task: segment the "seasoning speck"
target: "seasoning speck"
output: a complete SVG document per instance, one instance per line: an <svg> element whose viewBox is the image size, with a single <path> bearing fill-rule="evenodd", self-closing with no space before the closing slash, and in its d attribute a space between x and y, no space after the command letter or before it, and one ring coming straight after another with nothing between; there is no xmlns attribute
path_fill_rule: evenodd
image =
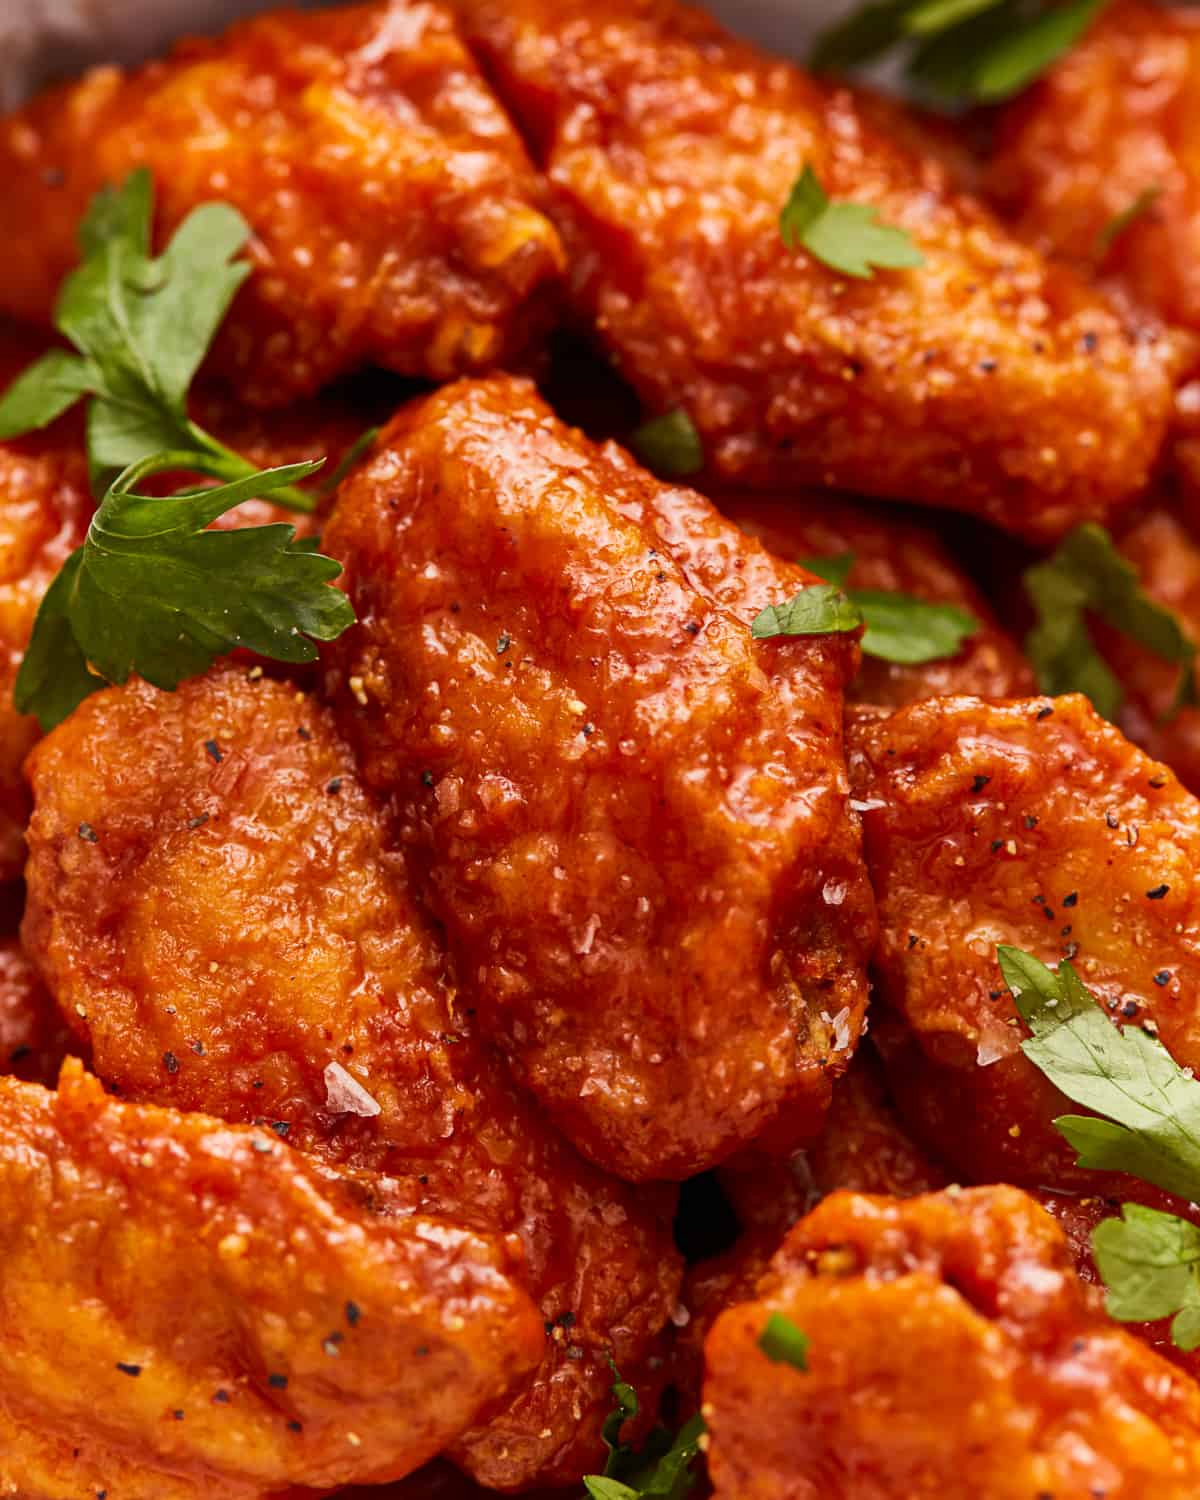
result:
<svg viewBox="0 0 1200 1500"><path fill-rule="evenodd" d="M1078 891L1072 891L1063 897L1061 904L1066 908L1071 908L1077 905L1078 899Z"/></svg>
<svg viewBox="0 0 1200 1500"><path fill-rule="evenodd" d="M287 1388L288 1382L288 1377L282 1374L272 1373L268 1375L268 1384L271 1388L283 1390Z"/></svg>
<svg viewBox="0 0 1200 1500"><path fill-rule="evenodd" d="M329 781L326 787L327 794L336 795L340 793L342 786L342 777L335 777Z"/></svg>
<svg viewBox="0 0 1200 1500"><path fill-rule="evenodd" d="M338 1330L329 1334L322 1342L322 1348L327 1357L340 1357L340 1346L343 1341L343 1335Z"/></svg>
<svg viewBox="0 0 1200 1500"><path fill-rule="evenodd" d="M1036 716L1036 720L1041 721L1051 716L1054 712L1053 706L1046 705L1038 709Z"/></svg>
<svg viewBox="0 0 1200 1500"><path fill-rule="evenodd" d="M987 774L976 774L973 779L972 790L975 793L979 793L991 781L991 776Z"/></svg>
<svg viewBox="0 0 1200 1500"><path fill-rule="evenodd" d="M511 644L511 637L506 633L501 633L496 640L495 650L498 655L503 655L509 648Z"/></svg>
<svg viewBox="0 0 1200 1500"><path fill-rule="evenodd" d="M209 820L209 813L203 813L189 819L187 823L188 829L193 830L200 828Z"/></svg>
<svg viewBox="0 0 1200 1500"><path fill-rule="evenodd" d="M353 1327L359 1323L362 1315L359 1307L354 1301L347 1301L345 1305L345 1313L348 1324Z"/></svg>
<svg viewBox="0 0 1200 1500"><path fill-rule="evenodd" d="M216 740L210 738L204 742L204 747L207 753L214 762L219 764L223 759L223 755Z"/></svg>
<svg viewBox="0 0 1200 1500"><path fill-rule="evenodd" d="M433 787L435 778L432 771L427 769L422 771L420 779L422 784L427 787Z"/></svg>
<svg viewBox="0 0 1200 1500"><path fill-rule="evenodd" d="M81 822L78 826L78 835L82 840L93 843L98 842L98 835L92 824L85 822Z"/></svg>
<svg viewBox="0 0 1200 1500"><path fill-rule="evenodd" d="M213 1401L220 1404L229 1404L231 1399L228 1392L223 1389L218 1389L214 1394Z"/></svg>
<svg viewBox="0 0 1200 1500"><path fill-rule="evenodd" d="M282 1138L286 1138L290 1131L290 1123L283 1121L272 1121L269 1126L276 1134Z"/></svg>
<svg viewBox="0 0 1200 1500"><path fill-rule="evenodd" d="M1160 987L1165 987L1170 981L1171 976L1169 971L1163 970L1154 975L1154 983Z"/></svg>
<svg viewBox="0 0 1200 1500"><path fill-rule="evenodd" d="M1164 883L1147 891L1146 894L1147 899L1154 900L1160 900L1166 896L1170 888L1168 884Z"/></svg>
<svg viewBox="0 0 1200 1500"><path fill-rule="evenodd" d="M116 1369L127 1376L135 1378L140 1376L142 1372L142 1366L138 1364L121 1362L116 1362Z"/></svg>
<svg viewBox="0 0 1200 1500"><path fill-rule="evenodd" d="M162 1058L163 1065L168 1073L173 1075L179 1072L180 1064L177 1056L170 1051L165 1051Z"/></svg>

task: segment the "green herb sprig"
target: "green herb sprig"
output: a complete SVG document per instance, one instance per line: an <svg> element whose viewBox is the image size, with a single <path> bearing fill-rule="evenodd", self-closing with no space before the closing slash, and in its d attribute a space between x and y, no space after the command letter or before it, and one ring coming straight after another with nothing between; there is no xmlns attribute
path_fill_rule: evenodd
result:
<svg viewBox="0 0 1200 1500"><path fill-rule="evenodd" d="M864 6L819 35L809 61L816 71L846 72L894 52L904 57L908 79L917 94L952 103L995 103L1011 97L1036 80L1080 39L1109 0L1068 0L1063 5L1050 0L878 0Z"/></svg>
<svg viewBox="0 0 1200 1500"><path fill-rule="evenodd" d="M656 1428L640 1453L620 1441L620 1432L625 1423L638 1415L639 1407L636 1391L622 1379L615 1365L610 1360L615 1378L612 1389L616 1405L604 1424L602 1435L609 1452L603 1475L586 1475L583 1481L586 1493L593 1500L636 1500L644 1495L658 1500L685 1500L697 1481L692 1466L700 1450L700 1439L704 1432L704 1421L698 1413L673 1434L662 1426Z"/></svg>
<svg viewBox="0 0 1200 1500"><path fill-rule="evenodd" d="M827 267L855 279L872 279L876 269L899 270L922 266L924 258L907 231L881 222L874 205L830 199L810 165L806 163L791 189L778 221L784 244L791 250L803 249Z"/></svg>
<svg viewBox="0 0 1200 1500"><path fill-rule="evenodd" d="M1002 976L1031 1035L1021 1045L1026 1056L1071 1100L1096 1112L1095 1116L1063 1115L1052 1122L1077 1152L1079 1166L1129 1174L1191 1202L1200 1199L1200 1083L1178 1065L1155 1035L1141 1026L1117 1027L1066 960L1054 972L1031 955L1003 945L996 950ZM1093 1252L1107 1291L1108 1312L1121 1321L1139 1321L1174 1315L1172 1338L1184 1350L1200 1347L1200 1229L1177 1216L1134 1204L1125 1204L1120 1218L1104 1220L1093 1233Z"/></svg>
<svg viewBox="0 0 1200 1500"><path fill-rule="evenodd" d="M980 629L980 621L958 606L924 600L902 592L845 588L845 582L855 562L855 553L849 552L837 556L802 560L801 566L825 580L824 584L807 586L785 604L764 608L752 623L752 635L759 639L773 636L847 632L866 626L861 643L864 654L894 663L919 664L955 655L965 640Z"/></svg>
<svg viewBox="0 0 1200 1500"><path fill-rule="evenodd" d="M117 190L104 189L93 201L79 233L83 262L62 284L54 321L76 351L52 350L24 371L0 398L0 441L48 425L81 399L87 399L87 450L92 483L100 502L83 545L70 555L43 598L15 686L15 705L49 730L90 693L136 673L165 690L206 669L216 657L241 645L275 661L304 662L316 657L315 642L334 639L355 619L349 602L332 584L342 569L286 524L209 532L209 524L249 498L260 497L299 512L312 512L319 497L297 486L322 467L318 462L261 470L190 420L185 402L191 383L250 265L234 259L249 234L244 219L227 204L209 203L192 211L159 257L149 254L154 194L149 173L137 171ZM197 472L219 483L163 498L144 495L138 488L152 473ZM368 433L339 466L339 473L360 455Z"/></svg>
<svg viewBox="0 0 1200 1500"><path fill-rule="evenodd" d="M1053 696L1072 691L1083 692L1102 716L1114 719L1125 697L1120 683L1096 648L1086 621L1089 612L1168 662L1180 666L1177 692L1169 713L1200 701L1195 680L1196 643L1186 635L1174 614L1151 599L1142 587L1135 568L1119 553L1109 533L1098 525L1090 523L1077 527L1060 544L1052 556L1025 570L1024 585L1037 619L1024 644L1042 691Z"/></svg>

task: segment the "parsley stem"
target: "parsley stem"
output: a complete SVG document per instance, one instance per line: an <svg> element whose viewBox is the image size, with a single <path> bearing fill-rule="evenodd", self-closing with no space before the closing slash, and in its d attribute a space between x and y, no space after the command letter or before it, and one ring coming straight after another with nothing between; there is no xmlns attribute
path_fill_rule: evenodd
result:
<svg viewBox="0 0 1200 1500"><path fill-rule="evenodd" d="M245 479L259 472L258 467L227 447L191 420L187 424L187 432L204 456L203 471L228 482ZM299 513L310 514L316 509L318 497L295 486L289 485L271 491L271 502Z"/></svg>

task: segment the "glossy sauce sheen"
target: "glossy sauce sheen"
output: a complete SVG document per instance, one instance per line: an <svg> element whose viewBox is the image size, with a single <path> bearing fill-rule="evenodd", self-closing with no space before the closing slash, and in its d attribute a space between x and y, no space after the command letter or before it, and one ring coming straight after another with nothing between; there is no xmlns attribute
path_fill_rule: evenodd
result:
<svg viewBox="0 0 1200 1500"><path fill-rule="evenodd" d="M1194 999L1200 981L1194 911L1196 870L1200 868L1200 804L1166 768L1131 745L1078 694L998 703L962 697L913 705L884 720L864 717L850 729L856 793L879 804L864 815L865 849L882 917L876 968L881 998L907 1025L878 1031L905 1114L934 1151L969 1178L1105 1192L1104 1176L1074 1167L1074 1154L1050 1123L1067 1109L1064 1098L1018 1049L1024 1031L995 959L996 944L1009 943L1053 965L1069 957L1084 982L1120 1023L1152 1024L1181 1067L1200 1067L1200 1031Z"/></svg>
<svg viewBox="0 0 1200 1500"><path fill-rule="evenodd" d="M77 259L76 228L94 190L142 165L154 171L164 232L200 203L219 198L241 210L254 232L248 252L257 272L240 293L210 361L255 405L280 405L368 362L436 380L487 367L520 350L539 326L563 263L557 234L537 206L537 185L519 141L466 52L447 11L430 0L381 0L315 14L284 10L237 27L216 41L187 41L169 58L127 76L109 67L46 95L0 124L0 232L11 248L0 293L0 310L29 321L48 321L58 281Z"/></svg>
<svg viewBox="0 0 1200 1500"><path fill-rule="evenodd" d="M764 605L788 599L810 576L770 557L693 492L657 484L616 446L596 447L559 422L526 382L501 379L456 385L401 413L381 436L375 458L342 488L323 545L340 561L360 621L331 650L328 683L368 784L387 794L482 1025L557 1124L592 1158L629 1178L686 1177L763 1135L791 1142L818 1130L833 1079L848 1063L861 1023L874 921L842 759L841 702L857 649L847 635L755 642L746 627Z"/></svg>
<svg viewBox="0 0 1200 1500"><path fill-rule="evenodd" d="M0 1366L0 1486L31 1499L108 1491L129 1500L250 1500L289 1482L318 1487L401 1475L433 1454L486 1404L499 1398L540 1358L541 1318L513 1278L521 1263L507 1245L430 1217L380 1214L363 1188L305 1161L266 1131L114 1101L74 1063L55 1092L0 1078L0 1186L7 1209L0 1227L0 1287L5 1309Z"/></svg>
<svg viewBox="0 0 1200 1500"><path fill-rule="evenodd" d="M451 1434L455 1459L493 1487L566 1482L603 1462L599 1428L611 1405L609 1353L650 1390L659 1336L676 1296L680 1272L669 1233L672 1189L629 1190L585 1163L515 1091L502 1066L483 1049L433 930L407 889L403 857L385 852L385 822L364 792L328 711L295 689L226 666L167 695L141 682L95 695L40 745L30 764L35 796L25 940L103 1078L129 1097L271 1127L291 1145L357 1168L388 1173L410 1206L522 1245L523 1281L539 1304L549 1337L540 1366L486 1422ZM325 1072L332 1062L345 1069L379 1113L353 1114L331 1093Z"/></svg>
<svg viewBox="0 0 1200 1500"><path fill-rule="evenodd" d="M1110 1500L1189 1500L1200 1483L1200 1393L1193 1384L1104 1315L1098 1295L1075 1276L1063 1233L1032 1199L1012 1187L934 1193L906 1201L851 1193L835 1193L792 1231L757 1288L757 1299L722 1313L707 1341L705 1401L710 1471L716 1500L981 1500L1094 1500L1099 1490ZM810 1336L807 1372L770 1360L757 1343L772 1312L789 1318Z"/></svg>
<svg viewBox="0 0 1200 1500"><path fill-rule="evenodd" d="M732 39L698 9L656 0L478 0L457 0L464 28L550 179L551 209L568 248L573 304L654 412L682 405L700 430L709 462L726 480L776 488L784 482L814 483L968 510L1030 539L1046 540L1087 519L1104 519L1144 484L1169 418L1175 347L1148 319L1126 323L1070 271L1050 265L956 187L941 161L912 151L911 133L889 129L849 91L818 84L796 68ZM922 268L855 281L782 244L778 220L792 185L807 161L831 198L875 204L882 221L908 230L926 259Z"/></svg>

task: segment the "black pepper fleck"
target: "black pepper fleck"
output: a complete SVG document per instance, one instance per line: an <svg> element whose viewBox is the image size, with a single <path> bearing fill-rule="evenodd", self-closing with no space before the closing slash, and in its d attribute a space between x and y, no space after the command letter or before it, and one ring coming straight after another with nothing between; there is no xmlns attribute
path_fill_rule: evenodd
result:
<svg viewBox="0 0 1200 1500"><path fill-rule="evenodd" d="M282 1138L286 1138L290 1131L290 1123L283 1121L272 1121L269 1126L276 1134Z"/></svg>
<svg viewBox="0 0 1200 1500"><path fill-rule="evenodd" d="M590 738L595 732L595 725L587 721L581 728L581 733L586 737Z"/></svg>
<svg viewBox="0 0 1200 1500"><path fill-rule="evenodd" d="M1098 345L1098 337L1094 332L1088 331L1082 335L1081 342L1083 349L1087 352L1094 352Z"/></svg>
<svg viewBox="0 0 1200 1500"><path fill-rule="evenodd" d="M1154 975L1154 983L1161 987L1165 987L1170 981L1171 976L1169 971L1163 970Z"/></svg>
<svg viewBox="0 0 1200 1500"><path fill-rule="evenodd" d="M188 829L193 830L198 829L209 821L209 813L203 813L189 819L187 823Z"/></svg>
<svg viewBox="0 0 1200 1500"><path fill-rule="evenodd" d="M1127 1019L1133 1019L1140 1013L1140 1007L1136 1001L1128 1000L1121 1008L1122 1015Z"/></svg>
<svg viewBox="0 0 1200 1500"><path fill-rule="evenodd" d="M201 1041L197 1041L192 1044L192 1051L199 1056L205 1056L205 1051L204 1045Z"/></svg>
<svg viewBox="0 0 1200 1500"><path fill-rule="evenodd" d="M979 792L991 781L991 776L986 774L975 774L972 785L972 790L975 794Z"/></svg>
<svg viewBox="0 0 1200 1500"><path fill-rule="evenodd" d="M511 638L507 633L503 633L497 638L495 647L497 655L503 655L509 648L511 644Z"/></svg>
<svg viewBox="0 0 1200 1500"><path fill-rule="evenodd" d="M294 1433L299 1433L303 1431L302 1424L297 1420L290 1420L287 1425L287 1430Z"/></svg>
<svg viewBox="0 0 1200 1500"><path fill-rule="evenodd" d="M204 742L204 748L212 760L216 763L220 763L223 759L223 755L217 742L215 739L209 739Z"/></svg>
<svg viewBox="0 0 1200 1500"><path fill-rule="evenodd" d="M362 1317L361 1310L357 1304L352 1301L347 1301L345 1305L345 1314L348 1324L352 1327L356 1326Z"/></svg>
<svg viewBox="0 0 1200 1500"><path fill-rule="evenodd" d="M220 1404L229 1404L231 1399L228 1392L223 1389L218 1389L214 1394L213 1401Z"/></svg>
<svg viewBox="0 0 1200 1500"><path fill-rule="evenodd" d="M303 740L307 741L311 740L312 736L311 732L306 726L298 726L297 731L298 736Z"/></svg>
<svg viewBox="0 0 1200 1500"><path fill-rule="evenodd" d="M1054 714L1054 708L1049 705L1043 705L1036 713L1036 720L1041 721Z"/></svg>
<svg viewBox="0 0 1200 1500"><path fill-rule="evenodd" d="M342 786L342 777L335 777L326 785L326 792L332 795L336 795L340 793Z"/></svg>
<svg viewBox="0 0 1200 1500"><path fill-rule="evenodd" d="M1073 908L1078 903L1078 891L1072 891L1062 898L1062 906L1066 908Z"/></svg>
<svg viewBox="0 0 1200 1500"><path fill-rule="evenodd" d="M1023 820L1025 828L1031 830L1036 827L1039 821L1036 815L1026 814Z"/></svg>
<svg viewBox="0 0 1200 1500"><path fill-rule="evenodd" d="M116 1365L117 1370L128 1376L136 1378L142 1373L142 1365L122 1362L117 1362Z"/></svg>
<svg viewBox="0 0 1200 1500"><path fill-rule="evenodd" d="M282 1374L272 1373L268 1375L268 1385L275 1389L286 1389L288 1384L288 1377Z"/></svg>
<svg viewBox="0 0 1200 1500"><path fill-rule="evenodd" d="M177 1056L172 1051L165 1051L162 1058L163 1065L168 1073L172 1075L178 1073L180 1066Z"/></svg>
<svg viewBox="0 0 1200 1500"><path fill-rule="evenodd" d="M1164 883L1147 891L1146 894L1147 899L1154 900L1159 900L1165 897L1170 888L1168 884Z"/></svg>
<svg viewBox="0 0 1200 1500"><path fill-rule="evenodd" d="M82 840L93 843L98 842L98 835L92 824L85 822L81 822L78 826L78 835Z"/></svg>
<svg viewBox="0 0 1200 1500"><path fill-rule="evenodd" d="M685 624L684 629L690 634L694 636L698 634L701 628L699 623L695 621L690 621Z"/></svg>
<svg viewBox="0 0 1200 1500"><path fill-rule="evenodd" d="M420 778L422 785L431 788L434 784L434 776L432 770L422 770Z"/></svg>

